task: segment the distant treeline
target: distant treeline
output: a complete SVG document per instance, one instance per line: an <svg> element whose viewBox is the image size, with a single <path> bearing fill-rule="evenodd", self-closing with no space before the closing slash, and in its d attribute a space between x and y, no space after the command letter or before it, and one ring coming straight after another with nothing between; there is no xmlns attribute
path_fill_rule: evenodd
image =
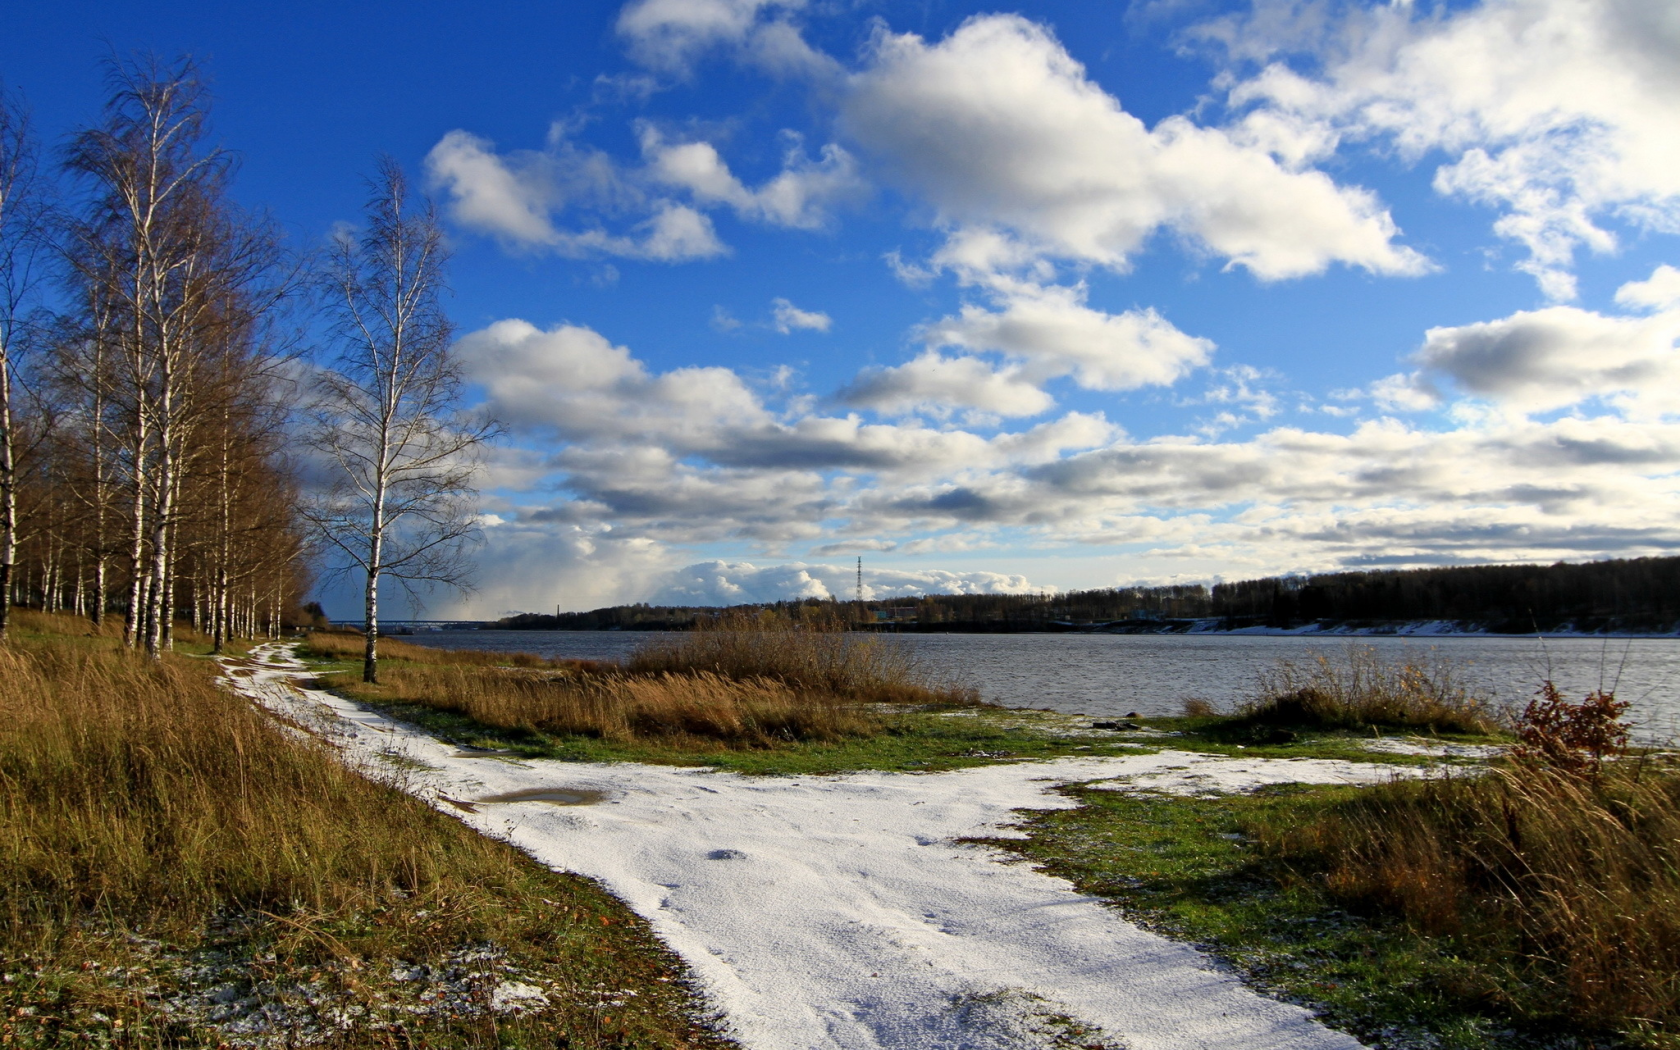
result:
<svg viewBox="0 0 1680 1050"><path fill-rule="evenodd" d="M1220 619L1226 627L1257 626L1292 627L1317 621L1350 624L1445 620L1478 625L1490 631L1517 633L1571 626L1580 629L1666 629L1680 622L1680 556L1572 564L1478 566L1273 577L1206 586L1122 587L1039 595L931 595L858 602L810 600L761 604L797 619L824 609L836 610L861 625L894 626L904 630L989 632L1083 629L1101 625L1146 630L1177 621ZM555 615L527 613L504 618L496 626L503 629L572 630L682 630L719 611L715 608L637 604Z"/></svg>

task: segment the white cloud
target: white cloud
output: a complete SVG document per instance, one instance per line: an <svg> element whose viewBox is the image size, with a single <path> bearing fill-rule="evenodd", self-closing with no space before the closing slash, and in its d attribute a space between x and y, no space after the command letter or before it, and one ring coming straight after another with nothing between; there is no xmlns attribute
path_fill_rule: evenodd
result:
<svg viewBox="0 0 1680 1050"><path fill-rule="evenodd" d="M1436 172L1435 189L1501 209L1494 231L1527 249L1519 268L1533 274L1554 300L1575 295L1572 258L1579 247L1609 252L1618 240L1604 220L1615 219L1646 230L1680 232L1680 58L1680 7L1650 0L1485 0L1450 12L1407 3L1354 8L1345 20L1303 29L1297 20L1275 42L1288 49L1309 42L1324 71L1308 77L1277 61L1231 92L1234 105L1257 103L1280 125L1290 125L1320 153L1340 140L1381 137L1414 159L1440 149L1450 158ZM1278 24L1286 4L1261 2L1251 20L1215 27L1228 40L1241 40L1249 55Z"/></svg>
<svg viewBox="0 0 1680 1050"><path fill-rule="evenodd" d="M998 370L980 359L966 356L951 358L930 349L901 366L864 371L839 396L844 403L895 417L920 413L944 417L954 409L969 409L1011 418L1039 415L1055 406L1054 398L1022 376L1020 366L1006 366Z"/></svg>
<svg viewBox="0 0 1680 1050"><path fill-rule="evenodd" d="M1322 172L1294 170L1230 133L1171 116L1150 130L1097 85L1045 29L1016 15L974 17L936 45L912 34L880 34L866 70L854 76L842 105L842 127L897 179L933 203L942 222L957 228L1006 229L1027 242L1023 250L1121 269L1152 232L1164 227L1268 281L1316 273L1337 261L1380 273L1418 273L1428 265L1416 252L1393 243L1398 231L1375 197L1362 189L1338 186Z"/></svg>
<svg viewBox="0 0 1680 1050"><path fill-rule="evenodd" d="M728 249L718 241L709 218L687 206L641 194L601 154L577 151L562 141L548 153L522 151L498 156L491 142L459 129L446 134L427 155L425 166L429 183L449 195L449 215L461 225L521 248L546 248L568 256L608 255L673 262L723 255ZM615 207L629 202L651 211L650 217L636 227L641 237L610 234L599 228L573 232L556 227L551 216L572 201Z"/></svg>
<svg viewBox="0 0 1680 1050"><path fill-rule="evenodd" d="M652 373L623 346L616 346L591 329L566 324L545 331L519 319L508 319L462 337L456 346L465 369L487 394L486 408L520 433L554 436L572 444L568 462L604 489L631 484L648 490L636 499L651 503L665 499L656 491L684 472L734 485L749 477L766 479L766 494L785 484L784 499L807 499L802 486L823 484L820 472L836 470L895 478L927 478L966 468L984 469L1053 458L1068 448L1102 443L1114 432L1101 418L1074 413L1023 432L986 438L960 429L936 429L917 423L866 423L855 415L827 416L801 411L786 421L772 412L735 372L725 368L688 368ZM795 484L790 478L804 472L810 477Z"/></svg>
<svg viewBox="0 0 1680 1050"><path fill-rule="evenodd" d="M824 146L820 160L812 161L797 141L787 150L782 171L757 190L749 189L733 174L711 143L703 141L669 143L658 129L647 123L640 128L641 146L650 179L662 184L685 189L703 206L727 205L743 218L792 228L815 229L828 223L830 205L855 198L865 190L852 155L837 145Z"/></svg>
<svg viewBox="0 0 1680 1050"><path fill-rule="evenodd" d="M663 261L678 261L697 258L709 258L728 253L728 249L717 239L710 218L687 206L664 201L643 225L647 232L638 252L646 257Z"/></svg>
<svg viewBox="0 0 1680 1050"><path fill-rule="evenodd" d="M645 66L684 77L692 73L692 63L710 49L727 48L773 74L814 78L834 76L838 68L833 59L811 49L788 18L805 7L804 0L634 0L623 8L617 23L618 32L627 40L632 55Z"/></svg>
<svg viewBox="0 0 1680 1050"><path fill-rule="evenodd" d="M1038 382L1067 374L1086 389L1119 391L1150 385L1169 385L1210 358L1214 348L1212 341L1184 334L1152 309L1127 311L1117 315L1095 310L1085 304L1085 288L1047 287L1021 283L1000 294L1001 309L965 306L958 317L948 317L927 327L921 337L931 347L954 346L977 352L998 352L1024 362L1024 375Z"/></svg>
<svg viewBox="0 0 1680 1050"><path fill-rule="evenodd" d="M875 513L895 512L934 524L1040 527L1049 536L1095 543L1137 543L1141 538L1245 546L1271 560L1323 566L1366 553L1403 529L1423 562L1456 551L1511 558L1519 546L1542 557L1578 551L1638 550L1647 553L1680 540L1680 526L1666 518L1680 508L1680 425L1599 418L1539 422L1495 419L1445 432L1417 430L1391 420L1366 423L1347 436L1280 427L1245 442L1213 443L1168 438L1077 452L1040 466L959 484L932 485L870 503Z"/></svg>
<svg viewBox="0 0 1680 1050"><path fill-rule="evenodd" d="M813 598L852 598L856 591L856 566L796 563L760 566L747 562L710 561L687 566L670 574L649 601L659 604L716 606ZM864 567L863 590L865 601L937 593L976 594L1021 594L1041 592L1023 576L988 572L958 572Z"/></svg>
<svg viewBox="0 0 1680 1050"><path fill-rule="evenodd" d="M701 51L719 44L740 44L756 26L762 12L803 6L802 0L636 0L623 8L617 23L618 32L626 37L638 59L650 65L668 68L682 68Z"/></svg>
<svg viewBox="0 0 1680 1050"><path fill-rule="evenodd" d="M1416 412L1436 407L1442 400L1440 392L1425 377L1415 373L1390 375L1371 384L1368 395L1382 410L1389 411ZM1362 396L1357 392L1350 396Z"/></svg>
<svg viewBox="0 0 1680 1050"><path fill-rule="evenodd" d="M520 245L554 245L561 237L548 218L555 196L551 177L536 164L509 164L493 152L494 144L460 129L447 133L428 154L424 165L430 182L450 193L452 218L464 226L492 234Z"/></svg>
<svg viewBox="0 0 1680 1050"><path fill-rule="evenodd" d="M710 142L669 143L650 123L638 127L645 163L642 168L621 168L603 153L574 146L558 127L546 151L497 152L492 142L459 129L445 134L424 161L429 185L447 195L449 216L463 227L489 235L514 248L546 249L570 256L608 255L673 262L714 257L728 252L702 208L729 207L745 220L798 229L818 229L831 222L831 208L868 192L852 155L836 144L825 145L818 159L811 159L796 136L790 136L781 171L755 190L736 179ZM599 219L637 213L648 216L628 234L608 232L602 225L575 231L557 226L555 217L567 209ZM672 189L688 193L693 205L667 199Z"/></svg>
<svg viewBox="0 0 1680 1050"><path fill-rule="evenodd" d="M1680 407L1680 353L1675 344L1680 335L1680 310L1643 318L1612 317L1571 307L1556 306L1536 311L1519 312L1500 320L1456 327L1431 329L1413 360L1427 373L1450 379L1461 391L1525 411L1540 411L1574 405L1590 398L1613 396L1646 410L1671 411Z"/></svg>
<svg viewBox="0 0 1680 1050"><path fill-rule="evenodd" d="M641 599L665 579L679 561L667 546L645 538L616 538L609 533L563 524L525 522L498 526L477 557L476 589L469 597L441 602L428 615L491 619L522 611L552 612L557 605L569 610L586 610Z"/></svg>
<svg viewBox="0 0 1680 1050"><path fill-rule="evenodd" d="M1665 264L1657 267L1650 278L1643 281L1629 282L1620 287L1615 294L1615 302L1623 306L1639 309L1656 310L1680 306L1680 269Z"/></svg>
<svg viewBox="0 0 1680 1050"><path fill-rule="evenodd" d="M789 334L796 330L806 330L822 332L829 332L833 320L828 314L818 311L808 311L799 308L785 298L778 297L772 301L775 330L782 334Z"/></svg>
<svg viewBox="0 0 1680 1050"><path fill-rule="evenodd" d="M507 319L462 337L456 349L471 376L486 389L497 416L511 426L547 430L569 440L635 437L702 445L721 427L768 424L770 417L735 372L722 368L684 368L655 376L623 346L615 346L592 329L565 324L546 331L519 319Z"/></svg>

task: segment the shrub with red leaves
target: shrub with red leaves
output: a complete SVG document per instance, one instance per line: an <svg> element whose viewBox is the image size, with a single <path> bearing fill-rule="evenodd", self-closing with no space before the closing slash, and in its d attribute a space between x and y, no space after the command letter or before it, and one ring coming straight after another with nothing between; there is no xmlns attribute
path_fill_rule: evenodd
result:
<svg viewBox="0 0 1680 1050"><path fill-rule="evenodd" d="M1521 760L1536 761L1567 772L1599 775L1606 757L1620 756L1626 752L1629 732L1621 717L1629 706L1626 701L1617 700L1613 691L1598 690L1588 694L1580 703L1571 703L1548 679L1518 718L1517 729L1520 744L1512 749L1513 756Z"/></svg>

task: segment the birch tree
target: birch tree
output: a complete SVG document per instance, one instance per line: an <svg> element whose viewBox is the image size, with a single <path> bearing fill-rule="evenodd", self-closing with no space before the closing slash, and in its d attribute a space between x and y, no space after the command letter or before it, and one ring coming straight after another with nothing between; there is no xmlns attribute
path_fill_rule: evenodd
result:
<svg viewBox="0 0 1680 1050"><path fill-rule="evenodd" d="M23 442L18 419L22 357L35 336L27 316L31 295L39 280L47 212L33 139L23 108L0 85L0 641L4 641L9 623L19 531L18 495L20 462Z"/></svg>
<svg viewBox="0 0 1680 1050"><path fill-rule="evenodd" d="M327 277L335 320L336 358L319 376L312 446L330 466L333 481L305 509L323 547L337 554L340 568L362 575L365 631L364 682L377 682L380 583L386 579L400 584L414 603L431 587L466 588L470 567L466 555L476 532L476 454L494 427L461 412L456 406L463 379L451 352L452 326L442 306L447 254L432 206L412 203L403 172L393 159L383 158L372 181L364 231L337 239Z"/></svg>

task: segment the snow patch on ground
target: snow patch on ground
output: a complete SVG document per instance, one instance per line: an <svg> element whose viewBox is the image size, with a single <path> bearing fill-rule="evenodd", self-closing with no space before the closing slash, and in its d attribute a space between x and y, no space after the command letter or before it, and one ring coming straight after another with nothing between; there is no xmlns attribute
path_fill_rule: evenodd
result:
<svg viewBox="0 0 1680 1050"><path fill-rule="evenodd" d="M1371 762L1313 759L1226 758L1212 755L1163 752L1162 756L1170 756L1171 763L1161 768L1128 775L1092 786L1107 790L1147 790L1189 797L1208 797L1251 792L1263 787L1282 784L1344 784L1367 785L1428 771L1417 767L1403 767Z"/></svg>
<svg viewBox="0 0 1680 1050"><path fill-rule="evenodd" d="M1426 740L1419 738L1386 738L1367 742L1363 745L1365 750L1377 753L1424 756L1439 758L1456 758L1484 760L1503 754L1506 749L1498 745L1482 745L1460 744Z"/></svg>
<svg viewBox="0 0 1680 1050"><path fill-rule="evenodd" d="M280 647L261 648L268 665L228 683L285 719L338 743L348 761L371 771L399 769L403 786L484 833L503 836L546 864L595 878L653 924L660 936L690 964L749 1050L873 1050L947 1047L1125 1046L1137 1050L1354 1050L1357 1040L1325 1028L1299 1007L1261 997L1194 949L1140 929L1068 884L959 839L1013 835L1019 809L1057 809L1077 804L1054 788L1070 782L1111 781L1116 789L1248 790L1265 782L1366 783L1394 772L1381 764L1224 758L1176 752L989 766L936 774L867 772L825 777L749 777L704 769L477 757L331 694L295 687L304 669ZM543 802L485 803L485 797L541 787L600 793L600 804L562 807Z"/></svg>

